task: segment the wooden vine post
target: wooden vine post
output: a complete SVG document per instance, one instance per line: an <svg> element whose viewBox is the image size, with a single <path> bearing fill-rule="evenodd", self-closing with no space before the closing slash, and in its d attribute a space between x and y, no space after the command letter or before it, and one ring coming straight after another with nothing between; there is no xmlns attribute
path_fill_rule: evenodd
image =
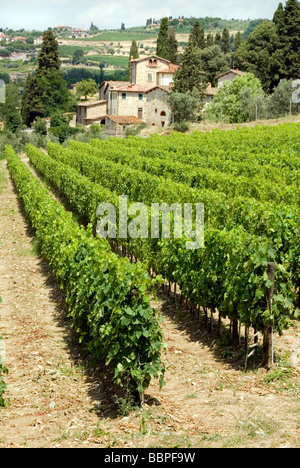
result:
<svg viewBox="0 0 300 468"><path fill-rule="evenodd" d="M274 362L273 355L273 326L269 324L264 328L263 337L262 363L263 367L271 368ZM272 313L272 304L274 292L275 277L276 263L270 262L272 263L268 263L268 270L267 268L268 277L272 283L271 287L267 291L266 297L267 301L267 307L271 315Z"/></svg>

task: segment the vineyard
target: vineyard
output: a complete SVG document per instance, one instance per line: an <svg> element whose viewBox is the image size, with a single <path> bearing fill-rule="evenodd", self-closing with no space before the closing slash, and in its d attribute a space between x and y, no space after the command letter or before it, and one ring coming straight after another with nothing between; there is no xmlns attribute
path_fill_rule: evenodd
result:
<svg viewBox="0 0 300 468"><path fill-rule="evenodd" d="M216 330L219 337L227 329L233 343L245 342L245 362L261 346L261 365L271 368L274 362L272 337L275 332L281 335L298 319L300 276L299 264L300 252L300 125L287 123L271 127L242 128L228 131L196 132L188 136L175 132L167 136L152 135L148 138L130 137L126 139L93 140L89 143L71 141L65 146L48 142L47 153L29 144L25 148L31 169L25 165L10 145L6 147L5 155L10 173L30 225L34 230L42 257L46 259L66 297L68 314L79 341L97 359L103 359L112 370L115 384L130 388L143 405L145 392L154 378L162 389L167 370L164 361L164 344L160 314L152 307L150 298L163 288L166 294L190 316L197 326L206 326L211 331ZM119 215L117 211L116 233L113 239L103 239L96 235L97 209L100 203L109 203L118 208L121 195L127 195L129 207L138 202L146 205L150 227L152 203L204 204L204 247L192 250L185 249L189 235L152 238L149 227L149 235L136 238L124 237L119 230ZM52 186L64 201L63 205L52 197L46 186Z"/></svg>

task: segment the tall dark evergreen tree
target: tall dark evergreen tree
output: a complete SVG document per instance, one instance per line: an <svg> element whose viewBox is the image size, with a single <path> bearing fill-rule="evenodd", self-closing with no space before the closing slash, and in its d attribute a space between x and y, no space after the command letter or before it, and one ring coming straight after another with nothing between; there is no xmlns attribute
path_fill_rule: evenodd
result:
<svg viewBox="0 0 300 468"><path fill-rule="evenodd" d="M175 72L174 79L173 92L185 93L190 92L196 90L202 91L206 84L205 75L202 68L201 51L200 47L196 47L190 42L185 49L183 54L181 60L178 70Z"/></svg>
<svg viewBox="0 0 300 468"><path fill-rule="evenodd" d="M168 40L168 58L172 63L176 64L177 62L177 57L178 41L177 41L174 27L172 27L169 29Z"/></svg>
<svg viewBox="0 0 300 468"><path fill-rule="evenodd" d="M220 33L218 31L215 35L214 41L214 45L218 45L222 50L222 37Z"/></svg>
<svg viewBox="0 0 300 468"><path fill-rule="evenodd" d="M205 43L205 39L204 28L201 28L199 19L194 24L191 30L191 32L189 36L189 42L191 42L195 47L199 47L200 49L204 49L206 44Z"/></svg>
<svg viewBox="0 0 300 468"><path fill-rule="evenodd" d="M284 60L284 76L289 79L289 78L298 79L300 76L300 2L296 0L287 0L284 10L283 17L283 23L281 20L281 15L278 14L278 18L277 28L282 56Z"/></svg>
<svg viewBox="0 0 300 468"><path fill-rule="evenodd" d="M283 26L284 20L284 11L283 4L281 3L279 3L278 7L273 16L273 21L276 27L279 29Z"/></svg>
<svg viewBox="0 0 300 468"><path fill-rule="evenodd" d="M21 112L24 123L29 126L38 117L43 117L50 116L58 112L65 112L74 110L75 103L67 88L67 85L60 71L60 63L58 49L58 44L52 32L49 30L43 34L43 41L40 53L38 57L38 66L34 75L29 75L24 88L21 107Z"/></svg>
<svg viewBox="0 0 300 468"><path fill-rule="evenodd" d="M129 55L128 69L127 74L127 80L130 80L130 64L131 58L134 59L138 59L139 57L138 47L136 42L134 39L131 44Z"/></svg>
<svg viewBox="0 0 300 468"><path fill-rule="evenodd" d="M163 58L168 59L169 53L168 46L169 26L169 21L167 17L166 17L162 19L158 35L157 42L156 54L160 57Z"/></svg>
<svg viewBox="0 0 300 468"><path fill-rule="evenodd" d="M240 46L242 42L242 36L240 31L238 31L235 36L234 41L234 49L236 52Z"/></svg>
<svg viewBox="0 0 300 468"><path fill-rule="evenodd" d="M230 37L229 30L226 28L225 27L222 34L222 38L223 50L224 54L230 53Z"/></svg>
<svg viewBox="0 0 300 468"><path fill-rule="evenodd" d="M206 39L206 47L210 47L210 46L214 45L214 38L213 34L209 33L208 32Z"/></svg>
<svg viewBox="0 0 300 468"><path fill-rule="evenodd" d="M41 48L39 55L37 59L38 63L38 68L37 73L47 73L53 70L60 70L61 62L59 58L58 43L52 31L48 30L42 35L43 40Z"/></svg>
<svg viewBox="0 0 300 468"><path fill-rule="evenodd" d="M133 40L131 44L129 56L130 58L132 57L133 59L137 59L139 58L139 54L137 44L135 40Z"/></svg>

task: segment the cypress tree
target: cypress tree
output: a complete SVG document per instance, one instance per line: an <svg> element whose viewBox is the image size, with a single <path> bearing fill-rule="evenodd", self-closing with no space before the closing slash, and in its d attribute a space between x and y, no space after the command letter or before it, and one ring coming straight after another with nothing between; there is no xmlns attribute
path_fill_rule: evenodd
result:
<svg viewBox="0 0 300 468"><path fill-rule="evenodd" d="M58 112L66 112L74 110L75 102L72 98L67 88L67 84L64 79L60 71L60 67L61 63L59 59L58 46L57 40L49 29L43 35L43 41L40 53L38 57L38 66L34 76L29 75L26 82L22 98L21 111L23 122L29 126L38 117L46 117Z"/></svg>
<svg viewBox="0 0 300 468"><path fill-rule="evenodd" d="M282 56L284 59L284 73L286 78L298 79L300 76L300 2L296 0L287 0L284 10L283 17L283 23L281 19L281 15L278 14L277 18L277 28Z"/></svg>
<svg viewBox="0 0 300 468"><path fill-rule="evenodd" d="M140 58L139 57L138 49L137 44L135 40L133 40L131 44L129 56L128 68L127 75L127 80L130 80L131 76L130 75L130 64L131 58L136 59Z"/></svg>
<svg viewBox="0 0 300 468"><path fill-rule="evenodd" d="M138 49L137 44L135 40L133 40L131 44L131 46L129 55L130 59L132 57L134 59L138 59L139 57Z"/></svg>
<svg viewBox="0 0 300 468"><path fill-rule="evenodd" d="M61 62L59 58L58 43L52 31L47 29L42 36L43 40L41 50L37 59L38 63L38 68L37 73L46 73L51 70L60 70Z"/></svg>
<svg viewBox="0 0 300 468"><path fill-rule="evenodd" d="M218 45L222 50L222 38L220 33L218 32L217 32L214 39L214 45Z"/></svg>
<svg viewBox="0 0 300 468"><path fill-rule="evenodd" d="M176 64L177 60L177 56L178 42L176 38L175 30L173 26L169 29L168 40L168 58L172 63Z"/></svg>
<svg viewBox="0 0 300 468"><path fill-rule="evenodd" d="M204 28L201 28L199 19L194 24L191 30L191 32L189 36L189 42L191 42L195 47L199 47L200 49L204 49L205 47L205 39Z"/></svg>
<svg viewBox="0 0 300 468"><path fill-rule="evenodd" d="M195 47L192 43L188 43L183 54L179 67L175 73L174 78L173 92L185 93L190 92L196 89L201 91L205 86L204 71L203 73L202 68L201 51L199 47Z"/></svg>
<svg viewBox="0 0 300 468"><path fill-rule="evenodd" d="M223 50L224 54L230 53L230 37L229 30L226 28L224 28L222 36Z"/></svg>
<svg viewBox="0 0 300 468"><path fill-rule="evenodd" d="M240 46L242 42L242 36L240 31L238 31L235 36L234 41L234 49L236 52Z"/></svg>
<svg viewBox="0 0 300 468"><path fill-rule="evenodd" d="M168 59L169 54L168 47L168 41L169 25L169 21L167 17L166 17L162 19L158 35L157 42L156 54L160 57L163 58Z"/></svg>
<svg viewBox="0 0 300 468"><path fill-rule="evenodd" d="M279 29L282 27L284 20L284 11L283 4L281 3L279 3L278 7L274 14L273 19L273 21L276 27Z"/></svg>
<svg viewBox="0 0 300 468"><path fill-rule="evenodd" d="M210 33L208 33L206 39L206 47L210 47L210 46L214 45L214 36Z"/></svg>

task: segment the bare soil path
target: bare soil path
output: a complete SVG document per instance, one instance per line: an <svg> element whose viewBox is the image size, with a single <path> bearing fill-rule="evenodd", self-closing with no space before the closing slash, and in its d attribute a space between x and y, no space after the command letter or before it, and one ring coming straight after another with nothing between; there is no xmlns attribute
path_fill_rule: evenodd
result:
<svg viewBox="0 0 300 468"><path fill-rule="evenodd" d="M63 293L58 287L46 263L37 253L33 235L24 216L11 180L8 176L8 182L0 197L0 293L3 301L0 311L0 330L5 346L5 362L10 374L4 378L8 388L4 396L12 401L10 407L0 410L0 447L128 447L300 447L299 353L300 331L299 326L290 330L281 338L275 337L275 350L282 353L289 350L292 367L288 377L266 384L264 370L242 372L232 359L221 358L217 348L219 340L198 322L175 307L172 300L161 294L152 304L164 314L163 330L167 348L164 358L167 368L165 387L160 392L156 381L151 384L146 395L146 403L143 410L132 407L129 413L125 411L129 404L124 397L117 401L114 396L117 392L105 367L82 357L73 338L67 317ZM5 162L1 161L0 168L7 172ZM233 357L243 350L233 350Z"/></svg>

